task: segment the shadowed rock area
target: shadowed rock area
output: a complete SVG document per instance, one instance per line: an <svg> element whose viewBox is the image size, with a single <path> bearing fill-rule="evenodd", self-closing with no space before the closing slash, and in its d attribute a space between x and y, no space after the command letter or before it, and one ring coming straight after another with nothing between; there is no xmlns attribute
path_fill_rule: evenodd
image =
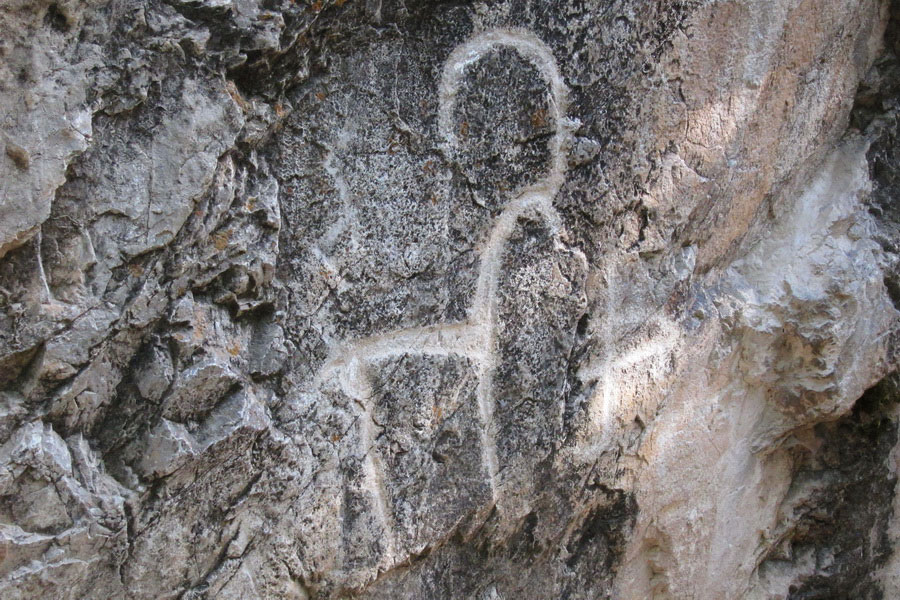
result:
<svg viewBox="0 0 900 600"><path fill-rule="evenodd" d="M0 594L3 598L114 599L751 599L900 598L900 392L898 388L900 269L900 4L895 0L459 0L9 0L0 7L0 439Z"/></svg>

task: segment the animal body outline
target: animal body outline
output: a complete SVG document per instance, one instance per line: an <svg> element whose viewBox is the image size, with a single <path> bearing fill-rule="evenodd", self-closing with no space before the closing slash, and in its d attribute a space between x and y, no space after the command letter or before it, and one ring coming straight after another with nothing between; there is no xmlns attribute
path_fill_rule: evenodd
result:
<svg viewBox="0 0 900 600"><path fill-rule="evenodd" d="M491 52L503 48L511 48L536 68L550 88L548 119L554 121L555 129L549 143L549 169L543 177L512 192L494 220L480 257L475 294L464 320L402 329L355 339L335 346L315 377L317 382L336 376L343 392L361 406L360 443L365 453L363 469L376 496L376 503L388 535L394 530L383 481L384 469L373 448L373 391L370 370L377 361L406 355L455 356L466 358L475 366L477 379L476 393L480 423L482 460L489 479L492 502L498 503L498 465L493 417L492 375L497 363L496 351L497 297L503 252L519 218L527 214L536 214L548 225L556 244L560 247L561 218L551 203L565 181L568 148L577 123L567 118L568 90L550 48L531 31L517 29L497 28L478 33L456 47L444 63L439 86L438 130L444 150L451 155L458 144L453 119L458 91L467 68ZM387 546L393 548L393 540L388 539Z"/></svg>

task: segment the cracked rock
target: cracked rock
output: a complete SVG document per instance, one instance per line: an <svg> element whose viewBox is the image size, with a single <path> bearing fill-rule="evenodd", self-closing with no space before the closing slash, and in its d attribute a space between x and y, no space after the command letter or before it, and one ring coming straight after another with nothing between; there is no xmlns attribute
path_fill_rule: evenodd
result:
<svg viewBox="0 0 900 600"><path fill-rule="evenodd" d="M422 0L8 0L0 6L0 337L0 597L15 599L337 599L900 598L900 344L900 3L896 0L518 0L433 2Z"/></svg>

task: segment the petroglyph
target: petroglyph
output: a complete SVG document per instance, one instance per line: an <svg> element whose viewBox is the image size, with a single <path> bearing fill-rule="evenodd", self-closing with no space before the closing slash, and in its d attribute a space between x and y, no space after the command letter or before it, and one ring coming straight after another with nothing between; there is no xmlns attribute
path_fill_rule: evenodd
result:
<svg viewBox="0 0 900 600"><path fill-rule="evenodd" d="M373 401L372 370L379 361L405 355L459 356L469 359L477 371L477 398L480 426L482 461L488 474L492 502L498 504L498 465L492 382L492 374L497 365L496 331L498 324L498 288L504 251L520 216L536 217L549 228L558 247L563 248L560 238L561 220L551 202L565 180L566 151L575 124L566 117L568 91L550 49L531 32L496 28L479 34L454 49L444 64L439 89L438 126L444 151L450 157L459 151L453 119L459 89L469 67L493 51L505 48L513 50L539 71L550 92L549 120L556 124L549 145L549 168L543 177L512 192L502 210L495 219L481 253L475 294L464 321L404 329L350 341L335 347L316 378L319 382L336 377L344 393L358 402L362 410L361 418L371 420ZM378 495L385 531L392 531L387 501L378 459L373 457L371 425L363 425L365 435L361 441L367 453L366 468L370 482Z"/></svg>

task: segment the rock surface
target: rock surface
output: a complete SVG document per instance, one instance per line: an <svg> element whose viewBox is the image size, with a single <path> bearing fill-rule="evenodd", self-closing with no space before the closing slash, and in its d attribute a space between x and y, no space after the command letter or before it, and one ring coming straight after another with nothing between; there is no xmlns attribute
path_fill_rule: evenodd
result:
<svg viewBox="0 0 900 600"><path fill-rule="evenodd" d="M0 594L4 598L470 598L474 600L566 598L900 598L900 329L900 4L895 0L525 0L9 0L0 7L0 132Z"/></svg>

